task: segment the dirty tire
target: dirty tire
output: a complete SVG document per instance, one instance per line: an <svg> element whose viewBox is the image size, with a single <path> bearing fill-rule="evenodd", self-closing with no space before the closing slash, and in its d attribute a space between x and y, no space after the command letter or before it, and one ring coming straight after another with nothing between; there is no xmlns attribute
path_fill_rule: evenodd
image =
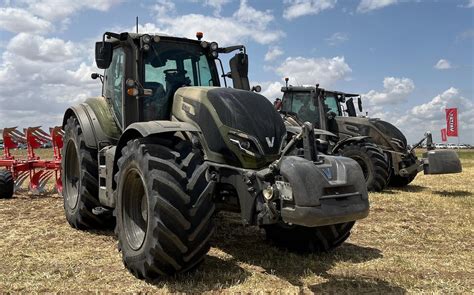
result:
<svg viewBox="0 0 474 295"><path fill-rule="evenodd" d="M98 170L97 155L96 151L85 146L84 136L80 125L76 117L72 116L68 119L64 129L64 145L62 151L62 175L64 207L66 218L69 224L74 228L83 230L92 229L100 229L111 228L114 222L111 214L107 215L105 214L98 216L93 214L92 210L100 205L98 198Z"/></svg>
<svg viewBox="0 0 474 295"><path fill-rule="evenodd" d="M264 226L267 239L274 243L275 245L295 252L304 253L327 252L341 245L350 235L351 230L355 222L340 223L339 224L316 227L305 227L297 225L288 225L281 223Z"/></svg>
<svg viewBox="0 0 474 295"><path fill-rule="evenodd" d="M392 174L389 181L389 186L394 187L404 187L411 183L415 178L417 174L418 173L413 173L405 177L398 175Z"/></svg>
<svg viewBox="0 0 474 295"><path fill-rule="evenodd" d="M1 170L0 173L0 199L9 199L13 197L14 191L14 183L13 176L11 172L7 170Z"/></svg>
<svg viewBox="0 0 474 295"><path fill-rule="evenodd" d="M114 212L117 222L116 229L119 250L121 251L124 264L137 278L151 280L161 277L186 272L194 268L202 262L210 248L209 241L214 231L214 224L212 219L215 209L211 194L206 193L208 186L205 175L207 168L199 151L193 151L190 144L184 140L174 144L157 144L157 140L137 139L129 141L121 151L122 155L118 162L119 172L114 176L117 183L117 206Z"/></svg>
<svg viewBox="0 0 474 295"><path fill-rule="evenodd" d="M378 192L383 190L387 185L389 177L389 165L382 150L374 144L365 142L357 142L355 143L350 143L342 147L339 151L340 155L354 159L361 167L365 177L368 190Z"/></svg>

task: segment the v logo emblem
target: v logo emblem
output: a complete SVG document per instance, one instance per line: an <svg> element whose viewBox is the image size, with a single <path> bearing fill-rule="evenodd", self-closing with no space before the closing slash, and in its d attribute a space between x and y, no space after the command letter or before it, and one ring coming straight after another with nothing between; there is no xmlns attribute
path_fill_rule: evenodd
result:
<svg viewBox="0 0 474 295"><path fill-rule="evenodd" d="M273 148L274 145L274 141L275 137L271 137L271 139L268 137L266 137L266 141L269 148Z"/></svg>

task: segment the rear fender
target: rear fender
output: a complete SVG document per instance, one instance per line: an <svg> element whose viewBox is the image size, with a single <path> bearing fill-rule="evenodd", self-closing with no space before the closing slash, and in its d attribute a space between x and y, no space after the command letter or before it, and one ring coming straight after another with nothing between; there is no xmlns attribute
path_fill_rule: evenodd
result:
<svg viewBox="0 0 474 295"><path fill-rule="evenodd" d="M88 148L97 149L116 143L120 135L120 129L116 124L112 114L109 109L104 97L88 98L85 102L71 107L67 109L64 116L62 125L63 129L66 124L68 119L72 116L76 117L81 127L85 142L85 144Z"/></svg>
<svg viewBox="0 0 474 295"><path fill-rule="evenodd" d="M344 146L350 143L367 141L370 137L371 136L357 136L353 137L349 137L345 139L338 142L335 146L332 151L332 154L337 154L340 149Z"/></svg>

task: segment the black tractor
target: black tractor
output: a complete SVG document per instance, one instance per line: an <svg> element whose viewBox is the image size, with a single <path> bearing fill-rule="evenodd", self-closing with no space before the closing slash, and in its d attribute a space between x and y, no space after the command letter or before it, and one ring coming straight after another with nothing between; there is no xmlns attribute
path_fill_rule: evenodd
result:
<svg viewBox="0 0 474 295"><path fill-rule="evenodd" d="M312 123L315 127L318 135L317 142L319 150L324 153L349 157L358 162L364 173L368 190L373 191L381 191L388 185L396 187L402 187L407 185L414 179L418 172L423 171L427 174L461 173L461 165L456 152L434 150L430 132L426 133L424 138L416 145L409 147L405 136L398 128L388 122L375 118L357 115L356 104L359 112L363 112L360 94L353 94L336 91L328 91L316 85L316 87L288 86L288 79L287 85L281 89L283 96L281 102L276 103L276 107L284 116L285 122L290 129L294 126L300 126L307 121ZM425 140L428 147L428 153L420 160L415 153L415 148L421 145Z"/></svg>
<svg viewBox="0 0 474 295"><path fill-rule="evenodd" d="M96 62L99 68L105 69L104 75L94 73L91 77L103 81L103 96L89 99L66 110L63 123L65 133L62 165L64 208L67 221L73 228L84 229L111 227L114 223L124 264L136 277L149 279L189 271L201 263L209 249L209 241L214 231L213 215L219 210L240 212L243 224L260 226L265 229L268 238L278 245L294 250L326 251L338 246L347 239L356 220L366 217L369 211L368 197L362 170L353 159L323 155L317 152L312 124L304 122L289 138L283 119L266 98L250 90L248 79L248 57L243 46L219 47L217 43L190 39L158 35L105 32L102 42L96 42ZM217 64L223 69L218 55L238 51L230 60L230 72L219 75ZM234 88L220 87L220 77L232 79Z"/></svg>

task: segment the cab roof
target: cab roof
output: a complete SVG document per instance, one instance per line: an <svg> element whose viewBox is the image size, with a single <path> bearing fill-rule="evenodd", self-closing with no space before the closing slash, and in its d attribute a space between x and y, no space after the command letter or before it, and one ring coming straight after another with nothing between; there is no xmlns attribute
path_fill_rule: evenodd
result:
<svg viewBox="0 0 474 295"><path fill-rule="evenodd" d="M285 86L281 88L282 93L283 92L306 92L315 91L316 87L314 86L294 86L290 85L287 87ZM323 90L327 93L332 93L338 95L343 95L346 97L357 97L361 95L359 94L354 94L337 91L322 89L324 88L318 88Z"/></svg>

